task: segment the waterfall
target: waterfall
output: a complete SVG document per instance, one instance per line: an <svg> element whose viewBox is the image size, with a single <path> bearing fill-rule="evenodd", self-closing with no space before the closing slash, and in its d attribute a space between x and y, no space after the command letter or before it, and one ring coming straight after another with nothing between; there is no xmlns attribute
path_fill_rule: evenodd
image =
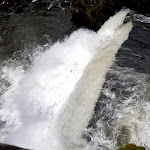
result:
<svg viewBox="0 0 150 150"><path fill-rule="evenodd" d="M75 87L74 91L72 93L66 103L61 110L59 118L57 122L58 122L59 130L58 136L60 136L60 142L61 140L64 147L65 147L64 150L77 149L81 149L81 147L85 147L86 143L85 139L83 139L83 134L84 130L87 126L89 121L92 116L93 111L96 103L99 97L103 83L104 83L106 74L109 68L112 64L115 58L115 55L122 44L128 37L128 35L132 28L132 26L131 22L125 25L124 25L117 30L114 37L108 42L106 46L102 48L90 62L87 66L81 78Z"/></svg>
<svg viewBox="0 0 150 150"><path fill-rule="evenodd" d="M80 29L72 33L70 37L66 37L62 42L58 41L53 45L48 47L45 52L41 52L37 58L34 58L31 66L26 71L22 65L16 67L16 61L14 61L9 65L2 66L1 73L3 86L7 82L9 85L2 93L1 97L2 101L0 113L0 118L3 123L1 131L1 141L11 144L31 149L67 150L90 149L90 146L83 137L84 131L92 115L95 104L100 94L101 88L105 80L105 76L109 68L112 64L115 58L115 55L122 44L128 37L128 35L132 28L132 23L130 22L124 25L123 22L125 17L129 12L129 10L122 10L109 19L101 28L97 33L87 29Z"/></svg>

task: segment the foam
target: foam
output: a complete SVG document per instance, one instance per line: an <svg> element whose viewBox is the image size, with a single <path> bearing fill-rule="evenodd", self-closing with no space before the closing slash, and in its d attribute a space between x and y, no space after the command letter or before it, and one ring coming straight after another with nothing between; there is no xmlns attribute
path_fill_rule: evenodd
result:
<svg viewBox="0 0 150 150"><path fill-rule="evenodd" d="M115 58L115 55L122 44L128 37L128 35L132 28L132 24L131 22L125 25L124 25L118 29L115 35L104 48L97 52L96 56L93 58L86 68L83 75L77 84L73 92L61 110L60 115L57 121L58 131L59 129L58 136L62 145L62 150L92 149L94 148L89 148L89 144L87 147L87 143L86 141L83 137L84 131L87 126L89 121L92 116L95 105L99 97L101 90L103 84L105 80L105 76L109 68L112 64Z"/></svg>
<svg viewBox="0 0 150 150"><path fill-rule="evenodd" d="M55 128L59 130L61 128L56 128L57 121L64 126L64 120L58 118L58 113L63 112L66 118L70 114L80 117L80 108L76 104L77 109L73 109L70 113L67 108L64 113L64 107L62 110L62 106L67 107L69 99L72 108L75 99L69 98L70 94L75 92L78 97L78 92L84 88L88 91L89 98L92 98L93 94L89 95L91 91L100 93L101 86L98 86L99 82L103 83L104 77L102 79L96 78L100 75L95 70L91 70L90 67L96 68L98 66L101 68L106 63L108 68L112 62L117 49L122 42L122 41L118 44L116 43L117 47L111 55L111 49L102 47L109 45L112 37L121 30L117 31L123 23L123 21L129 10L123 10L118 13L107 21L97 33L86 29L80 29L72 33L70 37L66 37L63 42L59 41L49 48L34 61L30 69L25 74L22 66L18 70L6 67L3 71L3 76L11 85L7 91L3 95L3 101L5 105L1 110L1 120L3 116L3 121L12 122L14 123L10 125L14 126L18 129L8 135L5 142L11 144L32 149L57 149L56 145L59 145L55 132L53 132ZM86 74L88 69L84 70L96 53L101 59L95 57L95 60L87 67L90 69L91 75L90 80L84 75L79 83L79 85L84 82L84 87L78 89L74 87L83 74ZM77 134L81 135L81 130L84 130L85 124L81 128L77 129L77 133L71 131L71 127L68 131L70 135L73 133L76 140ZM109 58L111 63L103 62L104 58ZM125 34L125 40L130 29L124 30ZM85 117L86 124L90 118L90 114ZM96 87L90 91L85 86L89 84L89 88ZM95 105L95 101L91 103L92 107ZM92 109L88 108L91 115ZM108 69L105 69L103 77ZM95 71L98 76L93 75ZM97 80L91 84L92 80ZM72 113L72 111L74 110L78 112ZM76 121L71 121L72 125ZM5 113L6 107L8 113ZM12 103L8 105L8 101ZM59 149L62 149L61 144ZM97 96L93 98L96 100ZM67 111L68 115L65 115ZM78 120L77 117L74 118Z"/></svg>

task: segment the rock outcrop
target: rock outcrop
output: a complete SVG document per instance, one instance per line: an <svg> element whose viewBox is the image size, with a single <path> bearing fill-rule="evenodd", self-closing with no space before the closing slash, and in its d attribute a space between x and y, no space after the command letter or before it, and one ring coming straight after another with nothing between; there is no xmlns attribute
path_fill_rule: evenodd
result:
<svg viewBox="0 0 150 150"><path fill-rule="evenodd" d="M145 148L140 146L136 146L135 144L128 144L122 148L118 149L121 150L145 150Z"/></svg>
<svg viewBox="0 0 150 150"><path fill-rule="evenodd" d="M31 7L31 5L33 5L32 1L30 0L10 0L12 1L8 0L3 0L1 1L0 2L0 16L7 16L11 14L20 14L28 11Z"/></svg>
<svg viewBox="0 0 150 150"><path fill-rule="evenodd" d="M98 30L103 23L111 16L115 14L116 11L118 11L124 7L126 7L132 10L136 11L140 13L149 13L150 8L149 1L147 0L98 0L70 0L68 2L63 0L59 0L59 4L57 0L52 1L40 0L10 0L12 1L6 0L2 0L0 3L0 16L6 16L12 14L21 14L28 11L33 9L35 7L42 7L46 9L50 7L51 3L55 3L59 6L55 6L60 8L64 5L70 5L69 2L73 4L71 5L72 15L72 20L77 27L85 26L86 27L96 30Z"/></svg>
<svg viewBox="0 0 150 150"><path fill-rule="evenodd" d="M22 148L10 145L4 144L0 144L0 150L28 150L23 148Z"/></svg>
<svg viewBox="0 0 150 150"><path fill-rule="evenodd" d="M98 30L103 23L111 16L115 14L116 11L118 11L124 7L126 7L132 10L142 13L149 13L150 7L149 3L148 5L148 0L132 0L134 1L126 0L70 0L70 1L72 4L71 8L73 17L72 18L73 22L78 26L85 26L91 28L95 30Z"/></svg>

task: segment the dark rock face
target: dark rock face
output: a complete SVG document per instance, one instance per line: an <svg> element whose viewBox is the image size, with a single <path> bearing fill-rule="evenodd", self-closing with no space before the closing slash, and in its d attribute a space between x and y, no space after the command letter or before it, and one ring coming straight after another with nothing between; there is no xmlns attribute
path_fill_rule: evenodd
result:
<svg viewBox="0 0 150 150"><path fill-rule="evenodd" d="M46 10L50 10L48 9L50 5L54 8L54 7L57 8L62 8L63 10L63 7L69 7L70 5L70 3L63 0L56 1L56 0L52 1L54 0L10 0L12 1L8 0L0 0L0 17L3 16L1 17L17 14L22 14L27 12L36 8L37 9L42 8ZM53 2L53 5L51 5L52 4Z"/></svg>
<svg viewBox="0 0 150 150"><path fill-rule="evenodd" d="M73 16L72 19L74 23L78 26L85 26L91 28L95 30L98 30L103 23L111 16L115 14L116 11L118 11L124 7L126 7L132 10L142 13L149 13L150 7L148 3L148 0L136 0L132 1L128 0L70 0L72 3L72 8L71 6Z"/></svg>
<svg viewBox="0 0 150 150"><path fill-rule="evenodd" d="M12 1L8 0L1 0L0 3L0 16L7 16L11 14L20 14L27 11L32 7L30 6L34 4L30 2L32 1L30 0L10 0Z"/></svg>
<svg viewBox="0 0 150 150"><path fill-rule="evenodd" d="M135 20L142 20L142 18L144 16L136 16L131 14L130 18L133 20L134 27L133 28L128 39L122 46L116 55L116 64L121 67L134 68L135 71L140 73L149 74L150 74L150 70L147 68L150 68L150 42L149 44L150 36L150 25L147 21L147 24L144 20L140 22ZM148 16L147 18L149 18ZM146 21L146 18L145 19Z"/></svg>
<svg viewBox="0 0 150 150"><path fill-rule="evenodd" d="M72 15L72 20L75 24L77 27L85 26L92 29L97 30L98 30L103 23L111 16L115 14L116 11L118 11L124 7L126 7L132 10L142 13L149 13L150 8L149 1L147 0L132 0L134 1L126 0L70 0L68 1L73 4L71 5ZM28 11L33 9L34 7L39 8L43 7L43 8L47 9L52 2L51 0L47 1L48 0L37 0L33 3L32 0L11 0L13 1L5 0L1 0L0 3L0 16L7 16L11 14L21 14ZM64 0L58 0L61 4L55 7L69 6L70 5L68 2L64 2ZM56 3L58 2L54 1L52 1Z"/></svg>
<svg viewBox="0 0 150 150"><path fill-rule="evenodd" d="M0 150L26 150L28 149L20 148L15 146L4 144L0 144Z"/></svg>
<svg viewBox="0 0 150 150"><path fill-rule="evenodd" d="M52 43L59 39L61 40L65 36L71 33L72 29L71 14L68 3L63 3L63 9L59 7L52 7L51 10L47 10L50 4L49 0L48 2L44 1L37 1L33 3L32 3L28 1L18 2L18 8L16 5L16 12L13 14L9 14L5 11L0 11L0 62L8 58L6 57L11 57L12 54L17 51L21 51L27 48L32 50L33 49L39 45L44 45L48 43ZM23 3L28 4L28 9L21 7L21 3L23 6ZM12 7L8 7L6 8L10 8ZM11 1L14 2L13 0ZM13 2L12 5L14 4Z"/></svg>
<svg viewBox="0 0 150 150"><path fill-rule="evenodd" d="M72 0L72 8L71 6L72 12L72 19L74 23L78 26L86 26L95 30L98 30L101 25L111 16L114 15L115 12L117 7L118 0L114 1L114 0L109 1L105 0ZM122 8L120 7L117 10Z"/></svg>

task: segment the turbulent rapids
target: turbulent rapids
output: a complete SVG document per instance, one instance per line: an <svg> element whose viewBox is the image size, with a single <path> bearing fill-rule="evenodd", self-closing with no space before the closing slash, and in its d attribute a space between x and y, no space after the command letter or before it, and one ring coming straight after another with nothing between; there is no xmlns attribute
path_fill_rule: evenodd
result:
<svg viewBox="0 0 150 150"><path fill-rule="evenodd" d="M131 142L138 144L144 145L150 148L148 144L146 145L147 140L139 139L138 133L144 134L142 130L142 124L137 128L135 133L133 130L128 134L130 125L135 123L133 119L141 116L132 111L136 107L141 113L143 106L140 110L141 101L135 101L142 97L145 89L143 84L148 76L136 73L131 69L122 69L115 64L112 66L115 60L115 55L121 46L128 38L128 36L133 27L132 22L123 23L126 16L130 10L122 10L109 19L101 28L98 32L91 31L87 29L80 29L74 32L68 37L65 38L62 42L58 41L52 45L48 44L42 47L37 47L32 52L26 51L22 54L27 55L32 63L24 64L24 60L9 60L4 62L1 68L1 93L0 118L1 122L0 127L0 141L3 142L31 149L48 150L89 150L108 149L114 149L125 143L129 140L126 136L130 137ZM119 83L125 88L124 91L129 94L121 97L110 91L110 87L113 87L114 82ZM103 98L107 96L106 100L98 102L100 106L100 110L96 104L100 96ZM116 77L112 83L107 74L108 70L110 75ZM121 128L125 126L123 131L126 134L121 134ZM144 107L149 109L149 104L145 103ZM117 109L113 109L112 105L118 105ZM125 120L129 120L128 124L124 125ZM97 113L95 119L93 115L96 111ZM124 107L130 103L131 107ZM111 123L108 121L111 117ZM145 87L149 87L147 83ZM109 97L112 101L108 101ZM123 112L120 108L124 108ZM138 81L138 86L135 85ZM131 71L133 75L130 76ZM127 82L130 84L126 86Z"/></svg>
<svg viewBox="0 0 150 150"><path fill-rule="evenodd" d="M80 149L86 145L86 143L83 139L82 134L89 121L92 116L92 113L95 106L96 101L97 101L100 94L101 88L105 80L105 76L109 68L112 64L115 57L115 54L120 47L122 43L126 40L130 31L132 27L132 23L127 23L129 24L124 25L117 30L113 38L99 51L98 51L96 55L87 66L82 76L71 95L62 109L58 120L59 130L59 135L61 135L60 139L62 140L63 138L63 143L65 147L64 150L67 149L76 149L80 146L79 150Z"/></svg>

